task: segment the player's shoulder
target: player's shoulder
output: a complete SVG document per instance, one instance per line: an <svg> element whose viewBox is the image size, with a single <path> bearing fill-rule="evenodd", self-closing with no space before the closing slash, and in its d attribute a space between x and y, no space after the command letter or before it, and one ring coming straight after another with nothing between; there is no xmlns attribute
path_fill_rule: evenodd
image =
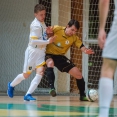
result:
<svg viewBox="0 0 117 117"><path fill-rule="evenodd" d="M57 25L54 25L53 28L56 29L56 28L59 29L65 29L65 27Z"/></svg>
<svg viewBox="0 0 117 117"><path fill-rule="evenodd" d="M53 28L54 32L61 31L59 30L64 30L65 28L65 27L57 25L54 25Z"/></svg>
<svg viewBox="0 0 117 117"><path fill-rule="evenodd" d="M74 41L80 40L80 38L75 34L71 37L73 37Z"/></svg>
<svg viewBox="0 0 117 117"><path fill-rule="evenodd" d="M39 21L35 18L32 22L31 25L32 26L39 26L40 27L41 26Z"/></svg>

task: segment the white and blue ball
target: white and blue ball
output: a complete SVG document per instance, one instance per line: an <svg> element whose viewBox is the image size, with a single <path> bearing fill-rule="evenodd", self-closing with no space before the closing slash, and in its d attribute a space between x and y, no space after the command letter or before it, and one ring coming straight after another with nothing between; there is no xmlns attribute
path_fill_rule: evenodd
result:
<svg viewBox="0 0 117 117"><path fill-rule="evenodd" d="M98 98L98 94L97 90L93 89L89 89L86 94L87 99L92 102L96 101Z"/></svg>

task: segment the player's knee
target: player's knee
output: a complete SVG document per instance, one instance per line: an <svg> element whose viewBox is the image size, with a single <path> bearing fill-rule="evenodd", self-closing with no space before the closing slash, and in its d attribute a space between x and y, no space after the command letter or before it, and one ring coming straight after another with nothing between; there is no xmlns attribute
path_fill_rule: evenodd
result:
<svg viewBox="0 0 117 117"><path fill-rule="evenodd" d="M76 79L82 79L83 75L82 77L82 74L77 74L76 77Z"/></svg>
<svg viewBox="0 0 117 117"><path fill-rule="evenodd" d="M75 67L73 68L69 71L69 74L73 76L74 78L78 79L82 79L82 73L78 70L79 69Z"/></svg>
<svg viewBox="0 0 117 117"><path fill-rule="evenodd" d="M39 71L41 72L38 72L36 73L42 76L44 75L44 71Z"/></svg>
<svg viewBox="0 0 117 117"><path fill-rule="evenodd" d="M80 72L75 72L73 76L77 79L82 79L82 73Z"/></svg>
<svg viewBox="0 0 117 117"><path fill-rule="evenodd" d="M49 59L51 60L48 60L46 61L47 67L54 67L54 63L53 60Z"/></svg>
<svg viewBox="0 0 117 117"><path fill-rule="evenodd" d="M36 73L42 76L44 75L45 68L43 66L41 67L40 67L36 69Z"/></svg>
<svg viewBox="0 0 117 117"><path fill-rule="evenodd" d="M29 78L30 74L26 73L23 73L23 75L25 79Z"/></svg>

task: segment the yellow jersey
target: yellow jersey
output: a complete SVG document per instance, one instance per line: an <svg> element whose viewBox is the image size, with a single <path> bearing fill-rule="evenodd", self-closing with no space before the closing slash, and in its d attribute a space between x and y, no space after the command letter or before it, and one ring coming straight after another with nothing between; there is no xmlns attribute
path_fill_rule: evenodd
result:
<svg viewBox="0 0 117 117"><path fill-rule="evenodd" d="M64 55L73 44L75 44L79 49L82 44L82 42L77 35L69 36L68 37L65 33L65 27L59 26L56 25L56 27L55 25L53 29L54 33L54 34L56 37L55 41L52 43L47 45L46 49L46 53L49 54L60 55Z"/></svg>

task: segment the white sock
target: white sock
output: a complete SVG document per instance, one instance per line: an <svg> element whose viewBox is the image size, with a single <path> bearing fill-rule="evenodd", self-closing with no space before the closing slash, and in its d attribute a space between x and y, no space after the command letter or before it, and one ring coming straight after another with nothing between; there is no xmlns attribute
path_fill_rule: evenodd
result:
<svg viewBox="0 0 117 117"><path fill-rule="evenodd" d="M11 82L10 86L14 87L15 86L21 82L22 80L26 80L25 79L23 75L24 74L20 74Z"/></svg>
<svg viewBox="0 0 117 117"><path fill-rule="evenodd" d="M43 75L36 74L36 75L32 81L28 90L26 94L27 95L28 94L32 94L39 84L41 80L42 76Z"/></svg>
<svg viewBox="0 0 117 117"><path fill-rule="evenodd" d="M99 117L108 117L109 113L109 110L110 106L113 96L113 79L104 77L102 77L99 81L99 110L100 108L99 113Z"/></svg>

